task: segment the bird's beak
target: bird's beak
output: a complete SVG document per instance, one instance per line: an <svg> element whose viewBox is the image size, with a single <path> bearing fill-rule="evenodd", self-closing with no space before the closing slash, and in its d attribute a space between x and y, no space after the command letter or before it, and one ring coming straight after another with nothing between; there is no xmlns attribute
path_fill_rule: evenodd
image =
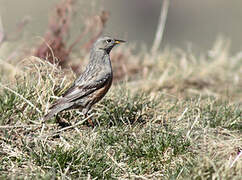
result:
<svg viewBox="0 0 242 180"><path fill-rule="evenodd" d="M127 41L121 40L119 40L115 39L115 44L125 43Z"/></svg>

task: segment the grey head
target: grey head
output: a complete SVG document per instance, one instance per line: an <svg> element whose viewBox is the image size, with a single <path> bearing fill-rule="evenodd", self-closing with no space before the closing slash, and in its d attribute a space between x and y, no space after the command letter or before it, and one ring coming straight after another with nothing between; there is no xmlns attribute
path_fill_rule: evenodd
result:
<svg viewBox="0 0 242 180"><path fill-rule="evenodd" d="M118 44L126 42L123 40L116 39L106 36L107 37L102 37L100 38L94 43L93 48L94 51L103 50L108 54L109 54L113 47L117 45Z"/></svg>

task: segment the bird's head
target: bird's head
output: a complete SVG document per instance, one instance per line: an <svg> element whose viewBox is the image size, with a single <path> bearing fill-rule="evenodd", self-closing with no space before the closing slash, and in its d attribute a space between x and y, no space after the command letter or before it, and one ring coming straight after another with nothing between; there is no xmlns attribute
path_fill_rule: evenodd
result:
<svg viewBox="0 0 242 180"><path fill-rule="evenodd" d="M96 50L104 50L109 54L113 47L118 44L126 42L124 40L120 40L108 37L102 37L98 39L95 43L93 48Z"/></svg>

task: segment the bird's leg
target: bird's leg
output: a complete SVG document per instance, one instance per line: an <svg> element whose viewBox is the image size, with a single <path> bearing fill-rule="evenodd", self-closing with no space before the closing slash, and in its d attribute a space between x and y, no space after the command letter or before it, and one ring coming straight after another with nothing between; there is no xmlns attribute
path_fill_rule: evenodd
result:
<svg viewBox="0 0 242 180"><path fill-rule="evenodd" d="M94 124L90 116L88 119L89 114L90 106L88 106L84 109L82 109L82 112L84 116L84 119L87 119L86 123L87 121L87 126L89 126L90 128L90 126L94 128Z"/></svg>
<svg viewBox="0 0 242 180"><path fill-rule="evenodd" d="M90 116L88 119L89 113L85 113L84 115L85 119L88 118L87 121L87 126L91 127L90 126L93 128L94 128L94 124Z"/></svg>
<svg viewBox="0 0 242 180"><path fill-rule="evenodd" d="M56 123L63 128L71 125L67 120L63 119L61 119L58 115L57 113L56 118Z"/></svg>
<svg viewBox="0 0 242 180"><path fill-rule="evenodd" d="M89 126L90 128L90 126L94 128L94 123L92 121L91 117L88 118L89 114L87 110L86 113L84 110L83 115L84 113L84 119L87 119L86 123L87 121L87 126Z"/></svg>

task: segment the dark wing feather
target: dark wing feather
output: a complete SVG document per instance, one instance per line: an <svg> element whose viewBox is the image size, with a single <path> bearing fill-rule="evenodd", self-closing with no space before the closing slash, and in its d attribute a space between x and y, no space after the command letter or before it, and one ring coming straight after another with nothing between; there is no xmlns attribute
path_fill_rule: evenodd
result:
<svg viewBox="0 0 242 180"><path fill-rule="evenodd" d="M95 80L83 83L75 84L65 92L63 96L59 101L72 102L83 97L88 95L101 88L106 84L107 80L108 80L111 78L111 74L109 73L104 76L102 76L102 75L97 78L95 78Z"/></svg>

